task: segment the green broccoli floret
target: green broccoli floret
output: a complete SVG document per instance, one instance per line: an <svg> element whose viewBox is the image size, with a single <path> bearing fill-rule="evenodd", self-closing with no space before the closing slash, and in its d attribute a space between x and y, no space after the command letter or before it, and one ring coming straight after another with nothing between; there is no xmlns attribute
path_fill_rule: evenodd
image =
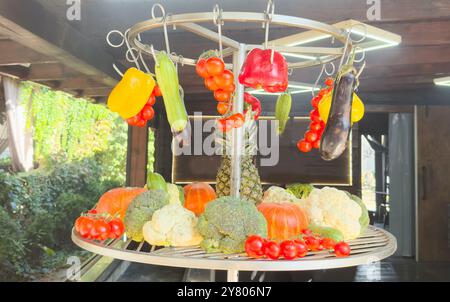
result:
<svg viewBox="0 0 450 302"><path fill-rule="evenodd" d="M296 198L303 199L309 196L309 195L314 188L313 186L309 184L304 184L298 183L296 184L291 184L286 186L287 191L294 195Z"/></svg>
<svg viewBox="0 0 450 302"><path fill-rule="evenodd" d="M201 247L208 252L222 252L227 254L243 252L245 241L249 235L259 235L267 238L267 223L265 218L257 209L253 203L248 200L230 197L222 197L208 203L203 214L199 218L197 229L204 239L201 244Z"/></svg>
<svg viewBox="0 0 450 302"><path fill-rule="evenodd" d="M144 224L152 218L153 213L157 210L161 208L169 203L169 195L167 192L160 190L149 190L135 197L128 207L126 213L124 220L124 223L127 236L133 240L140 242L144 240L143 235L143 228Z"/></svg>

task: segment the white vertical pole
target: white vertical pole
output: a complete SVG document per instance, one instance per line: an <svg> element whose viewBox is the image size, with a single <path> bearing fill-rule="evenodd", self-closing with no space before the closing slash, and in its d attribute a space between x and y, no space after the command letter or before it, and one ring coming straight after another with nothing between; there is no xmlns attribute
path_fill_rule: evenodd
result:
<svg viewBox="0 0 450 302"><path fill-rule="evenodd" d="M230 185L231 191L231 195L235 197L240 197L241 173L241 161L243 149L243 138L244 134L243 127L232 130L232 134L231 163L231 181ZM233 113L243 113L244 101L244 86L239 83L238 77L241 67L244 62L246 54L246 45L241 43L238 50L233 53L233 69L234 73L236 90L235 91L236 95L233 104Z"/></svg>
<svg viewBox="0 0 450 302"><path fill-rule="evenodd" d="M227 282L238 282L239 280L239 271L237 270L228 270L227 273Z"/></svg>

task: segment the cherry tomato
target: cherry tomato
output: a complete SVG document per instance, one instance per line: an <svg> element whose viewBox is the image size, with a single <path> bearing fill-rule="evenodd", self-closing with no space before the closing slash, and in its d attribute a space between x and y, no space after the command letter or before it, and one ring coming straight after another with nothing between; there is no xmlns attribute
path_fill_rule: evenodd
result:
<svg viewBox="0 0 450 302"><path fill-rule="evenodd" d="M227 112L229 107L229 103L227 102L219 102L217 105L217 110L219 114L223 115Z"/></svg>
<svg viewBox="0 0 450 302"><path fill-rule="evenodd" d="M108 239L111 231L111 228L107 221L103 219L97 219L99 220L95 221L94 226L95 232L98 234L97 237L98 240L103 240Z"/></svg>
<svg viewBox="0 0 450 302"><path fill-rule="evenodd" d="M232 84L226 87L222 88L223 90L231 93L235 91L235 85L233 82Z"/></svg>
<svg viewBox="0 0 450 302"><path fill-rule="evenodd" d="M306 141L303 139L301 140L299 140L297 144L297 148L300 149L298 150L304 153L310 152L312 149L312 145L311 143Z"/></svg>
<svg viewBox="0 0 450 302"><path fill-rule="evenodd" d="M206 68L206 60L204 59L199 59L196 65L196 71L199 76L203 78L207 78L210 77Z"/></svg>
<svg viewBox="0 0 450 302"><path fill-rule="evenodd" d="M137 123L136 122L136 126L141 128L146 126L147 123L146 120L141 117L139 117L139 119Z"/></svg>
<svg viewBox="0 0 450 302"><path fill-rule="evenodd" d="M334 80L331 78L327 78L325 81L325 85L328 86L329 86L329 87L334 85Z"/></svg>
<svg viewBox="0 0 450 302"><path fill-rule="evenodd" d="M230 131L233 127L233 122L227 118L228 119L218 119L217 122L217 129L220 131L225 133Z"/></svg>
<svg viewBox="0 0 450 302"><path fill-rule="evenodd" d="M297 256L297 250L296 246L294 242L290 240L285 240L287 241L284 241L280 244L281 254L286 260L291 260L296 258Z"/></svg>
<svg viewBox="0 0 450 302"><path fill-rule="evenodd" d="M322 99L323 98L319 96L315 96L311 101L312 106L315 108L317 108L319 104Z"/></svg>
<svg viewBox="0 0 450 302"><path fill-rule="evenodd" d="M337 257L346 257L350 255L351 250L348 244L344 242L339 242L334 246L334 250Z"/></svg>
<svg viewBox="0 0 450 302"><path fill-rule="evenodd" d="M141 114L143 119L147 121L153 119L155 112L154 114L154 110L151 105L147 105L142 109Z"/></svg>
<svg viewBox="0 0 450 302"><path fill-rule="evenodd" d="M313 143L317 141L319 137L317 133L318 132L315 132L311 130L310 130L305 133L305 140L308 142Z"/></svg>
<svg viewBox="0 0 450 302"><path fill-rule="evenodd" d="M153 92L153 94L155 97L159 97L162 96L162 93L160 89L159 85L155 85Z"/></svg>
<svg viewBox="0 0 450 302"><path fill-rule="evenodd" d="M206 69L207 73L211 76L214 76L222 74L224 72L225 66L224 62L219 58L215 57L212 57L206 60Z"/></svg>
<svg viewBox="0 0 450 302"><path fill-rule="evenodd" d="M330 250L334 249L334 248L336 244L334 240L330 238L325 238L321 240L321 245L322 245L324 249Z"/></svg>
<svg viewBox="0 0 450 302"><path fill-rule="evenodd" d="M152 94L149 98L146 104L146 105L151 106L153 106L155 104L156 100L156 98L154 94Z"/></svg>
<svg viewBox="0 0 450 302"><path fill-rule="evenodd" d="M136 126L139 121L140 117L139 119L139 115L136 115L132 117L127 119L127 123L131 126Z"/></svg>
<svg viewBox="0 0 450 302"><path fill-rule="evenodd" d="M219 88L223 89L227 88L232 85L234 85L234 77L233 73L229 70L224 70L223 73L214 76L214 81L217 85Z"/></svg>
<svg viewBox="0 0 450 302"><path fill-rule="evenodd" d="M75 229L79 234L80 230L80 226L85 217L83 216L79 217L78 217L75 222Z"/></svg>
<svg viewBox="0 0 450 302"><path fill-rule="evenodd" d="M214 96L217 101L222 102L228 101L230 97L230 92L227 92L221 89L219 89L214 91Z"/></svg>
<svg viewBox="0 0 450 302"><path fill-rule="evenodd" d="M305 236L304 239L305 243L310 251L318 251L323 250L323 246L321 245L321 241L319 238L309 235L311 236Z"/></svg>
<svg viewBox="0 0 450 302"><path fill-rule="evenodd" d="M229 117L229 118L232 122L234 128L238 128L242 126L244 124L245 120L245 119L244 115L240 113L237 113Z"/></svg>
<svg viewBox="0 0 450 302"><path fill-rule="evenodd" d="M320 96L322 99L322 97L328 93L328 92L327 88L323 88L319 91L318 96Z"/></svg>
<svg viewBox="0 0 450 302"><path fill-rule="evenodd" d="M320 147L320 139L319 139L313 143L313 148L315 149L319 149Z"/></svg>
<svg viewBox="0 0 450 302"><path fill-rule="evenodd" d="M302 258L306 256L308 252L308 248L304 241L297 239L296 239L292 242L294 242L296 248L297 256L297 257Z"/></svg>
<svg viewBox="0 0 450 302"><path fill-rule="evenodd" d="M257 258L264 256L264 239L261 237L257 235L253 235L253 236L248 237L245 243L245 250L248 256L252 257Z"/></svg>
<svg viewBox="0 0 450 302"><path fill-rule="evenodd" d="M82 237L87 238L89 237L92 227L93 229L94 223L94 219L90 217L85 216L79 223L79 232Z"/></svg>
<svg viewBox="0 0 450 302"><path fill-rule="evenodd" d="M94 214L94 215L98 213L96 209L92 209L87 212L90 214Z"/></svg>
<svg viewBox="0 0 450 302"><path fill-rule="evenodd" d="M300 231L302 232L301 233L304 235L312 235L312 231L309 229L304 229Z"/></svg>
<svg viewBox="0 0 450 302"><path fill-rule="evenodd" d="M124 232L124 223L119 218L115 218L109 222L110 230L110 237L113 238L118 238L122 236Z"/></svg>
<svg viewBox="0 0 450 302"><path fill-rule="evenodd" d="M206 78L204 83L207 89L211 91L214 91L220 88L215 83L213 77L208 77L210 78Z"/></svg>
<svg viewBox="0 0 450 302"><path fill-rule="evenodd" d="M272 241L268 241L264 246L264 255L273 260L275 260L279 258L281 254L281 250L279 245L276 242Z"/></svg>
<svg viewBox="0 0 450 302"><path fill-rule="evenodd" d="M318 132L322 129L322 126L320 122L311 122L309 127L311 131Z"/></svg>
<svg viewBox="0 0 450 302"><path fill-rule="evenodd" d="M315 109L310 112L310 117L311 121L316 122L321 122L322 120L319 113L318 109Z"/></svg>

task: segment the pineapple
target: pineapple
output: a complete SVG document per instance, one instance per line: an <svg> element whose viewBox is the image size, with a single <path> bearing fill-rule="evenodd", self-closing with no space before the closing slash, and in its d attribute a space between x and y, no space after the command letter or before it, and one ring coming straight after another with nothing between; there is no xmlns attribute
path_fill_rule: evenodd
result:
<svg viewBox="0 0 450 302"><path fill-rule="evenodd" d="M244 135L244 151L241 160L241 178L240 193L241 197L245 198L257 204L260 202L263 192L260 177L257 169L254 163L253 159L256 154L257 148L257 141L256 137L257 133L257 127L252 114L251 110L248 110L243 127ZM216 177L216 192L218 197L227 196L231 195L230 183L231 175L231 135L220 135L222 134L216 136L216 142L222 146L224 152L223 152L221 164Z"/></svg>

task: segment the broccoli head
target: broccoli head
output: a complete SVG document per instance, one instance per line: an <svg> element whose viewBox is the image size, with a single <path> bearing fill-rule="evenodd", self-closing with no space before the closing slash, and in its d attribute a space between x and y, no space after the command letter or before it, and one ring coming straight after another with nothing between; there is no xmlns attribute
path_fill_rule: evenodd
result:
<svg viewBox="0 0 450 302"><path fill-rule="evenodd" d="M227 254L243 252L245 241L249 235L259 235L267 238L267 223L265 218L257 209L253 203L245 199L230 197L221 197L207 204L204 212L199 218L197 229L204 239L201 244L201 247L208 252L222 252Z"/></svg>
<svg viewBox="0 0 450 302"><path fill-rule="evenodd" d="M296 198L303 199L308 197L311 192L314 188L312 185L308 184L303 184L297 183L299 184L291 184L286 186L287 191L294 195Z"/></svg>
<svg viewBox="0 0 450 302"><path fill-rule="evenodd" d="M160 190L149 190L135 197L128 207L126 213L124 220L125 230L128 237L135 241L140 242L144 240L143 235L143 227L146 222L151 220L154 212L159 209L168 204L169 204L169 195L167 192Z"/></svg>

